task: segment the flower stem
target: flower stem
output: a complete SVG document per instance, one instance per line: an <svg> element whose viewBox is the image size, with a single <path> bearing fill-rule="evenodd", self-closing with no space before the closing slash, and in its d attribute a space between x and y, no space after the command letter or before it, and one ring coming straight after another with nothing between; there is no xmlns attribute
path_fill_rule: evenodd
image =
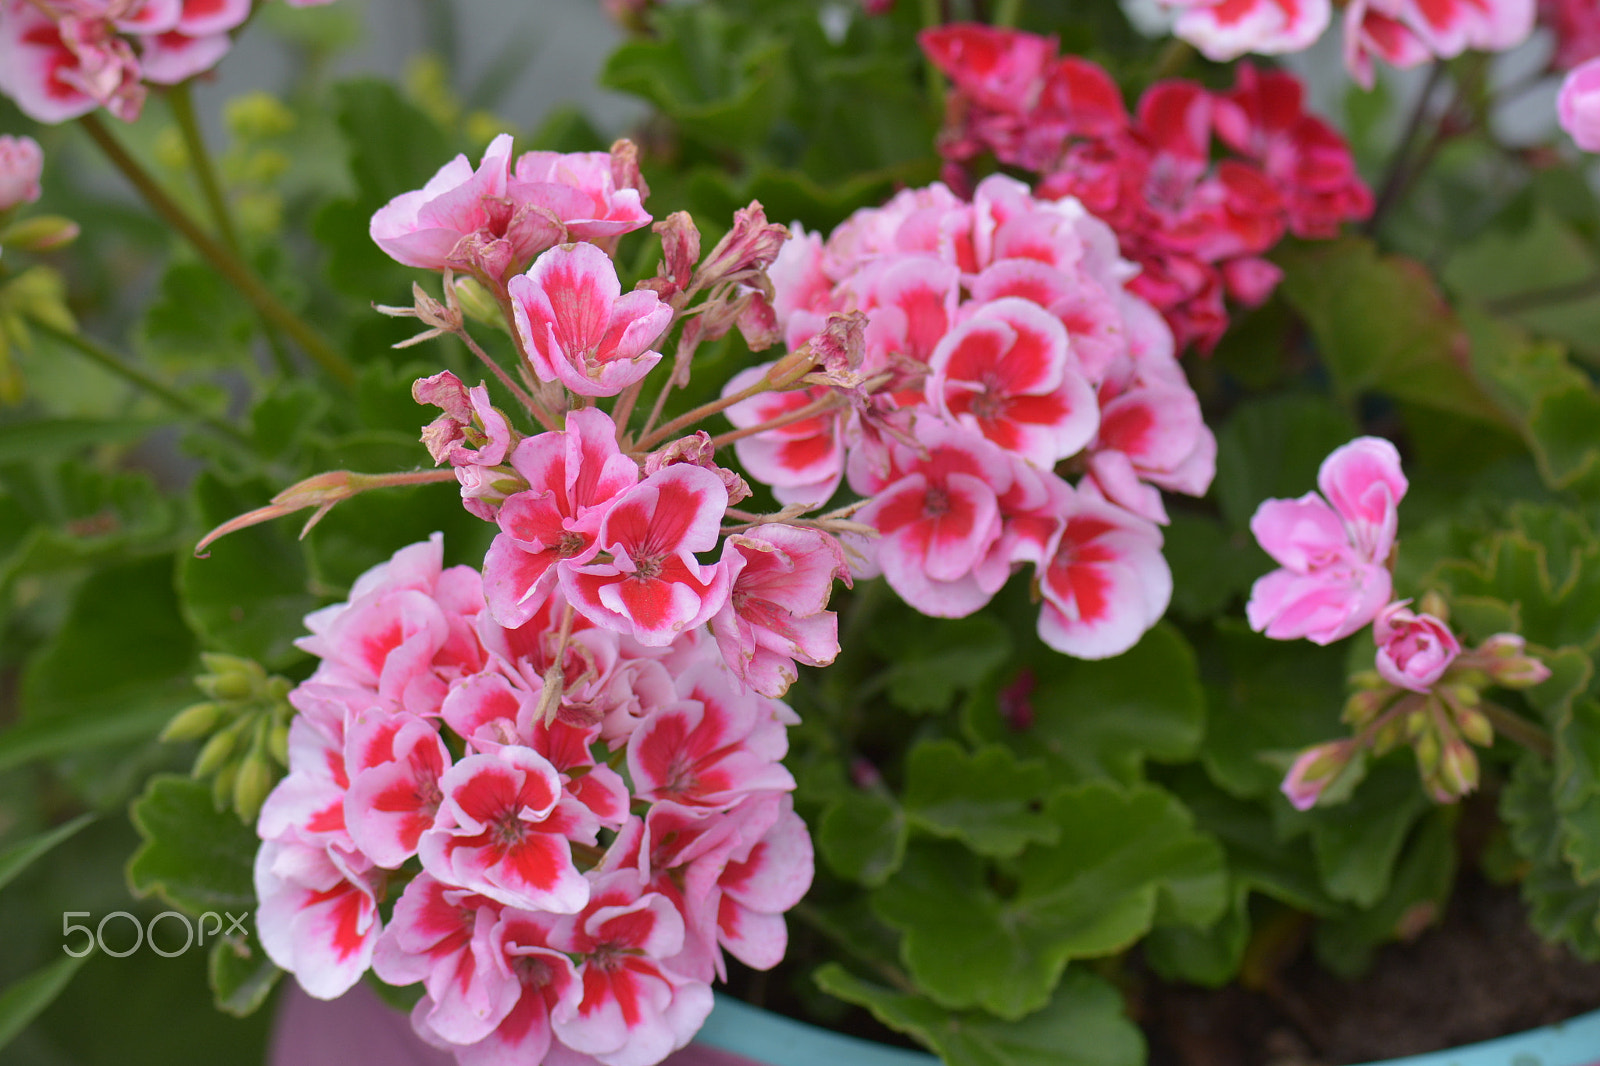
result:
<svg viewBox="0 0 1600 1066"><path fill-rule="evenodd" d="M464 326L454 333L476 357L490 368L500 382L528 411L541 425L545 430L549 431L557 429L554 421L548 412L533 396L516 384L507 372L484 351L470 335Z"/></svg>
<svg viewBox="0 0 1600 1066"><path fill-rule="evenodd" d="M998 0L992 20L993 26L1001 28L1014 28L1019 21L1022 7L1022 0Z"/></svg>
<svg viewBox="0 0 1600 1066"><path fill-rule="evenodd" d="M1541 727L1509 709L1488 700L1479 703L1478 708L1497 731L1546 759L1553 758L1554 747L1550 734Z"/></svg>
<svg viewBox="0 0 1600 1066"><path fill-rule="evenodd" d="M198 226L188 214L122 146L94 112L80 118L79 123L106 156L124 175L157 214L188 241L212 267L222 274L261 315L281 329L333 378L347 388L353 388L357 377L355 369L328 341L283 303L244 261Z"/></svg>
<svg viewBox="0 0 1600 1066"><path fill-rule="evenodd" d="M224 246L237 258L243 259L242 248L227 200L195 113L190 82L183 82L169 88L166 97L184 141L189 164L208 206L214 224ZM293 376L294 369L275 326L270 319L263 316L264 333L277 370L284 377Z"/></svg>
<svg viewBox="0 0 1600 1066"><path fill-rule="evenodd" d="M1390 165L1376 197L1373 211L1364 227L1364 232L1370 236L1376 232L1382 219L1398 200L1402 191L1415 178L1415 168L1409 164L1412 146L1426 117L1429 104L1445 72L1445 62L1436 59L1410 113L1391 157Z"/></svg>
<svg viewBox="0 0 1600 1066"><path fill-rule="evenodd" d="M112 349L80 333L62 329L40 318L30 316L30 325L37 331L74 350L86 358L160 400L175 410L192 417L212 431L253 453L256 448L250 439L233 426L209 412L189 397L167 385L137 367Z"/></svg>
<svg viewBox="0 0 1600 1066"><path fill-rule="evenodd" d="M640 440L637 446L638 450L647 451L678 433L693 426L704 419L720 412L737 403L772 389L772 383L764 376L749 387L736 393L707 402L659 427Z"/></svg>
<svg viewBox="0 0 1600 1066"><path fill-rule="evenodd" d="M717 447L763 432L784 427L807 419L840 406L842 401L837 395L831 395L812 402L794 410L758 424L730 431L712 438L712 446Z"/></svg>

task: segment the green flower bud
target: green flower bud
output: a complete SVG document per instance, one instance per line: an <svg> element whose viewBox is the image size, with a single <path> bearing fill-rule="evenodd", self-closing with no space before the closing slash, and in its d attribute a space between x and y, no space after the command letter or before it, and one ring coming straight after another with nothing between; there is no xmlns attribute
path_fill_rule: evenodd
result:
<svg viewBox="0 0 1600 1066"><path fill-rule="evenodd" d="M232 806L245 823L253 823L265 799L276 783L276 776L265 752L254 748L239 765L232 786Z"/></svg>
<svg viewBox="0 0 1600 1066"><path fill-rule="evenodd" d="M209 735L224 722L227 716L227 708L218 702L202 702L190 706L181 711L171 719L158 738L164 742L196 740Z"/></svg>

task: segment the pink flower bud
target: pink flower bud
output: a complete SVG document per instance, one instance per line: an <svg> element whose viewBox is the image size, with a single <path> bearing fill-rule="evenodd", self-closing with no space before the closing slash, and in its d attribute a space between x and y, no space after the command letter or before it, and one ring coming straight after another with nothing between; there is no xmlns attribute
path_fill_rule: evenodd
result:
<svg viewBox="0 0 1600 1066"><path fill-rule="evenodd" d="M788 227L768 223L760 202L752 201L748 207L736 211L733 227L715 247L700 269L699 282L704 288L731 281L743 281L765 272L775 259L790 234Z"/></svg>
<svg viewBox="0 0 1600 1066"><path fill-rule="evenodd" d="M21 204L36 201L41 193L39 181L42 169L42 152L36 141L27 136L17 137L0 134L0 211L8 210Z"/></svg>
<svg viewBox="0 0 1600 1066"><path fill-rule="evenodd" d="M1417 615L1406 608L1408 600L1391 604L1380 611L1374 623L1374 636L1377 646L1376 667L1381 676L1392 684L1418 692L1427 692L1439 679L1461 651L1459 642L1444 623L1432 615Z"/></svg>
<svg viewBox="0 0 1600 1066"><path fill-rule="evenodd" d="M1314 806L1324 790L1338 778L1357 751L1354 740L1342 740L1314 746L1301 753L1293 763L1281 787L1283 793L1297 810L1307 810Z"/></svg>
<svg viewBox="0 0 1600 1066"><path fill-rule="evenodd" d="M1475 664L1486 671L1493 682L1503 687L1517 689L1531 687L1542 683L1550 677L1551 671L1537 658L1526 653L1524 638L1517 634L1501 633L1489 637L1476 649Z"/></svg>

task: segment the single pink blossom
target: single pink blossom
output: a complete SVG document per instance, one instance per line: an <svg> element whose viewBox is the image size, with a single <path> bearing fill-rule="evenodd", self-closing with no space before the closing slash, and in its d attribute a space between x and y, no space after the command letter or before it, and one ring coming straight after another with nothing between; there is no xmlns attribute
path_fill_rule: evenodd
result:
<svg viewBox="0 0 1600 1066"><path fill-rule="evenodd" d="M797 677L796 662L818 667L831 663L838 653L837 616L825 610L835 578L849 579L841 548L835 538L819 530L773 523L758 526L745 533L727 537L722 556L731 579L729 602L710 622L725 661L736 676L765 696L780 697Z"/></svg>
<svg viewBox="0 0 1600 1066"><path fill-rule="evenodd" d="M623 295L612 259L593 244L571 244L555 247L539 256L527 273L513 278L508 286L517 329L536 374L545 382L559 381L578 395L598 397L615 395L644 376L661 360L661 353L650 349L671 322L672 310L651 290L636 290Z"/></svg>
<svg viewBox="0 0 1600 1066"><path fill-rule="evenodd" d="M1406 608L1409 601L1400 601L1384 607L1374 619L1373 637L1377 644L1376 669L1385 680L1397 686L1419 692L1428 692L1461 652L1461 645L1446 623L1430 614L1416 614Z"/></svg>
<svg viewBox="0 0 1600 1066"><path fill-rule="evenodd" d="M1177 9L1178 15L1173 31L1175 35L1195 45L1208 59L1225 63L1246 53L1281 54L1303 51L1319 38L1330 22L1331 10L1328 0L1165 0L1168 6Z"/></svg>

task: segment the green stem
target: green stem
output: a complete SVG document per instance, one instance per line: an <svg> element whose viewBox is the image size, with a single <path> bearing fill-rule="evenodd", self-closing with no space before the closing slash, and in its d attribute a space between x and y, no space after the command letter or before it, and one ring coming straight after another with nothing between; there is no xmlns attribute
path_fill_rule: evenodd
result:
<svg viewBox="0 0 1600 1066"><path fill-rule="evenodd" d="M192 417L209 429L252 452L255 446L245 435L225 421L208 412L192 399L139 369L113 350L79 333L64 330L41 319L30 316L32 328L70 348L138 388L159 399L175 410Z"/></svg>
<svg viewBox="0 0 1600 1066"><path fill-rule="evenodd" d="M111 162L119 169L156 213L191 244L211 266L224 276L263 317L281 329L332 377L347 388L353 388L357 379L356 370L326 339L283 303L246 263L199 227L187 213L122 146L94 112L79 118L80 124Z"/></svg>
<svg viewBox="0 0 1600 1066"><path fill-rule="evenodd" d="M1376 196L1374 209L1363 230L1368 235L1375 234L1382 219L1399 198L1402 191L1416 177L1416 170L1409 162L1413 143L1419 133L1430 102L1445 72L1444 60L1436 60L1430 70L1427 78L1409 115L1392 155L1389 169Z"/></svg>
<svg viewBox="0 0 1600 1066"><path fill-rule="evenodd" d="M1168 41L1156 58L1151 75L1152 82L1175 78L1186 68L1196 55L1196 49L1186 41L1175 37Z"/></svg>
<svg viewBox="0 0 1600 1066"><path fill-rule="evenodd" d="M1513 315L1551 305L1592 297L1600 292L1600 272L1577 281L1541 288L1531 289L1484 301L1484 309L1492 314L1501 315Z"/></svg>
<svg viewBox="0 0 1600 1066"><path fill-rule="evenodd" d="M167 99L185 143L189 164L208 206L213 222L225 246L236 257L243 259L242 247L222 185L196 116L189 82L182 82L168 90ZM294 375L294 369L277 331L270 320L263 317L264 333L278 371L285 379Z"/></svg>
<svg viewBox="0 0 1600 1066"><path fill-rule="evenodd" d="M942 108L946 93L945 78L932 60L925 58L924 62L927 92L931 101ZM941 25L945 22L938 0L921 0L921 19L924 29L930 29Z"/></svg>
<svg viewBox="0 0 1600 1066"><path fill-rule="evenodd" d="M1489 721L1496 731L1546 759L1553 758L1554 747L1550 734L1534 723L1510 710L1491 701L1484 700L1477 707Z"/></svg>
<svg viewBox="0 0 1600 1066"><path fill-rule="evenodd" d="M1019 23L1022 7L1022 0L998 0L992 22L994 26L1002 28L1014 28Z"/></svg>

